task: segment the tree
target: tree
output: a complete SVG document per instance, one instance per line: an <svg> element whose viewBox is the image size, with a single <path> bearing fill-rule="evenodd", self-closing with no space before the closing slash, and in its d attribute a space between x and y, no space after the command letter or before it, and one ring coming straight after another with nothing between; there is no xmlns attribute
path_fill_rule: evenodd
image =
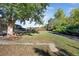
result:
<svg viewBox="0 0 79 59"><path fill-rule="evenodd" d="M61 21L61 18L65 17L65 15L63 9L59 8L59 10L58 8L54 15L55 19L60 19Z"/></svg>
<svg viewBox="0 0 79 59"><path fill-rule="evenodd" d="M35 4L28 4L20 3L22 4L18 3L14 4L15 3L9 3L11 4L5 3L7 4L0 4L0 8L2 8L5 12L5 16L7 23L7 35L13 35L13 27L16 20L20 20L21 22L22 24L22 22L25 23L25 20L29 20L30 22L35 21L35 22L41 24L42 22L43 24L42 19L44 15L43 16L44 10L47 8L45 7L49 4L41 4L43 3Z"/></svg>
<svg viewBox="0 0 79 59"><path fill-rule="evenodd" d="M64 30L65 29L66 21L65 15L63 9L58 9L55 14L54 16L53 27L53 31L59 31L60 32Z"/></svg>
<svg viewBox="0 0 79 59"><path fill-rule="evenodd" d="M54 18L50 18L48 21L48 24L46 26L46 30L51 31L53 28L52 29L53 25L52 27L53 19Z"/></svg>
<svg viewBox="0 0 79 59"><path fill-rule="evenodd" d="M71 10L70 16L65 16L64 11L62 9L58 9L54 15L54 19L52 19L48 21L48 26L47 24L48 29L52 28L53 32L57 32L67 34L74 35L78 35L79 37L79 8L74 8L76 9ZM51 21L52 20L54 21Z"/></svg>
<svg viewBox="0 0 79 59"><path fill-rule="evenodd" d="M78 34L79 36L79 8L76 8L72 10L71 11L68 21L68 25L66 29L66 32L68 32L72 34L73 35L74 34Z"/></svg>
<svg viewBox="0 0 79 59"><path fill-rule="evenodd" d="M72 10L70 16L71 20L74 25L79 24L79 8L76 8Z"/></svg>

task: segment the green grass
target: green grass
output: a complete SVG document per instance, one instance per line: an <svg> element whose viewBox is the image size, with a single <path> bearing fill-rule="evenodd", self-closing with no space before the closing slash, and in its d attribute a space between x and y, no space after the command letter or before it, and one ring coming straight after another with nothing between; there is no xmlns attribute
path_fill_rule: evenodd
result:
<svg viewBox="0 0 79 59"><path fill-rule="evenodd" d="M49 33L47 32L48 33L44 33L44 35L49 35L46 37L50 37L52 39L50 40L54 40L53 41L57 46L57 47L61 48L65 50L73 55L79 56L79 42L68 38L63 36L58 35Z"/></svg>
<svg viewBox="0 0 79 59"><path fill-rule="evenodd" d="M63 36L50 33L46 31L43 31L38 34L32 34L32 36L24 35L22 36L21 40L18 40L18 42L48 42L49 43L50 42L55 43L57 47L65 50L69 53L73 54L71 55L79 56L79 41L76 41Z"/></svg>

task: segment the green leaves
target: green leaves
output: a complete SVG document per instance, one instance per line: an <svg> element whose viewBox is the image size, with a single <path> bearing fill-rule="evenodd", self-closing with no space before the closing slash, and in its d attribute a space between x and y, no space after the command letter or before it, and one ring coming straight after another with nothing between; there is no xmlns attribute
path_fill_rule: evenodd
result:
<svg viewBox="0 0 79 59"><path fill-rule="evenodd" d="M59 32L64 31L62 30L66 28L64 27L66 23L64 11L62 9L58 9L55 14L54 16L55 18L54 17L55 20L53 22L53 30L54 30Z"/></svg>
<svg viewBox="0 0 79 59"><path fill-rule="evenodd" d="M60 19L58 18L63 18L65 15L63 10L61 9L57 9L56 13L54 15L55 18Z"/></svg>
<svg viewBox="0 0 79 59"><path fill-rule="evenodd" d="M51 18L51 22L49 19L48 26L49 29L52 28L52 31L65 33L68 34L79 34L79 8L76 8L72 10L70 14L71 15L67 17L66 15L65 17L64 11L62 9L58 9L54 15L54 18L52 20Z"/></svg>
<svg viewBox="0 0 79 59"><path fill-rule="evenodd" d="M25 20L34 21L37 23L41 24L43 21L42 21L44 10L47 8L45 7L49 5L47 4L38 3L40 4L33 3L35 4L30 3L32 4L28 3L29 4L21 3L12 3L8 4L10 3L6 3L4 4L0 4L1 7L4 8L5 8L6 14L6 18L8 21L10 17L13 17L13 20L16 21L18 19L22 21L20 22L25 22Z"/></svg>

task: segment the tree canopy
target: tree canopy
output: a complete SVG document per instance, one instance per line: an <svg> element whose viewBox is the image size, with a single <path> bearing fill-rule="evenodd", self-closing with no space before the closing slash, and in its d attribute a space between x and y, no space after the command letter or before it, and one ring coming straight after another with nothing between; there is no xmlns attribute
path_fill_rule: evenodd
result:
<svg viewBox="0 0 79 59"><path fill-rule="evenodd" d="M58 9L54 15L54 18L50 20L52 20L51 24L52 22L52 25L50 27L51 27L53 32L59 32L69 34L79 34L79 8L74 8L76 9L72 9L70 13L70 16L66 16L63 10L64 9ZM50 24L50 22L47 23ZM47 26L49 27L49 25Z"/></svg>
<svg viewBox="0 0 79 59"><path fill-rule="evenodd" d="M0 8L3 12L4 14L4 18L7 20L5 20L7 23L7 35L13 35L13 28L16 20L20 20L21 24L23 22L25 25L25 20L27 20L31 22L33 21L39 24L43 24L43 20L42 20L44 16L44 14L43 14L45 10L48 5L49 4L38 3L40 4L34 3L35 4L31 3L7 3L3 4L4 3L0 4Z"/></svg>
<svg viewBox="0 0 79 59"><path fill-rule="evenodd" d="M43 15L45 8L46 10L46 6L49 4L45 4L39 3L40 4L34 3L35 4L26 3L28 4L22 3L7 3L3 4L0 4L0 8L4 8L2 9L5 10L5 15L7 20L10 20L8 19L12 17L14 21L18 19L22 21L20 22L24 22L25 20L34 21L36 21L34 22L41 24L39 23L44 23L42 21L42 17L45 15Z"/></svg>

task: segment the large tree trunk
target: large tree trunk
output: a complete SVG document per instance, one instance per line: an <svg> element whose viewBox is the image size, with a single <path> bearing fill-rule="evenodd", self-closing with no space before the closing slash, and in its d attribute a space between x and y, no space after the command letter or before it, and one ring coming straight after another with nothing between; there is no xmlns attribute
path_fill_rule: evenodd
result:
<svg viewBox="0 0 79 59"><path fill-rule="evenodd" d="M7 30L7 35L13 35L13 26L10 22L10 26L9 24Z"/></svg>
<svg viewBox="0 0 79 59"><path fill-rule="evenodd" d="M2 31L1 28L1 18L0 21L0 33Z"/></svg>
<svg viewBox="0 0 79 59"><path fill-rule="evenodd" d="M12 19L10 19L9 21L8 19L7 30L7 35L8 35L12 36L13 34L13 27L14 23Z"/></svg>
<svg viewBox="0 0 79 59"><path fill-rule="evenodd" d="M2 19L0 17L0 32L2 32L2 27L3 29L2 24Z"/></svg>

